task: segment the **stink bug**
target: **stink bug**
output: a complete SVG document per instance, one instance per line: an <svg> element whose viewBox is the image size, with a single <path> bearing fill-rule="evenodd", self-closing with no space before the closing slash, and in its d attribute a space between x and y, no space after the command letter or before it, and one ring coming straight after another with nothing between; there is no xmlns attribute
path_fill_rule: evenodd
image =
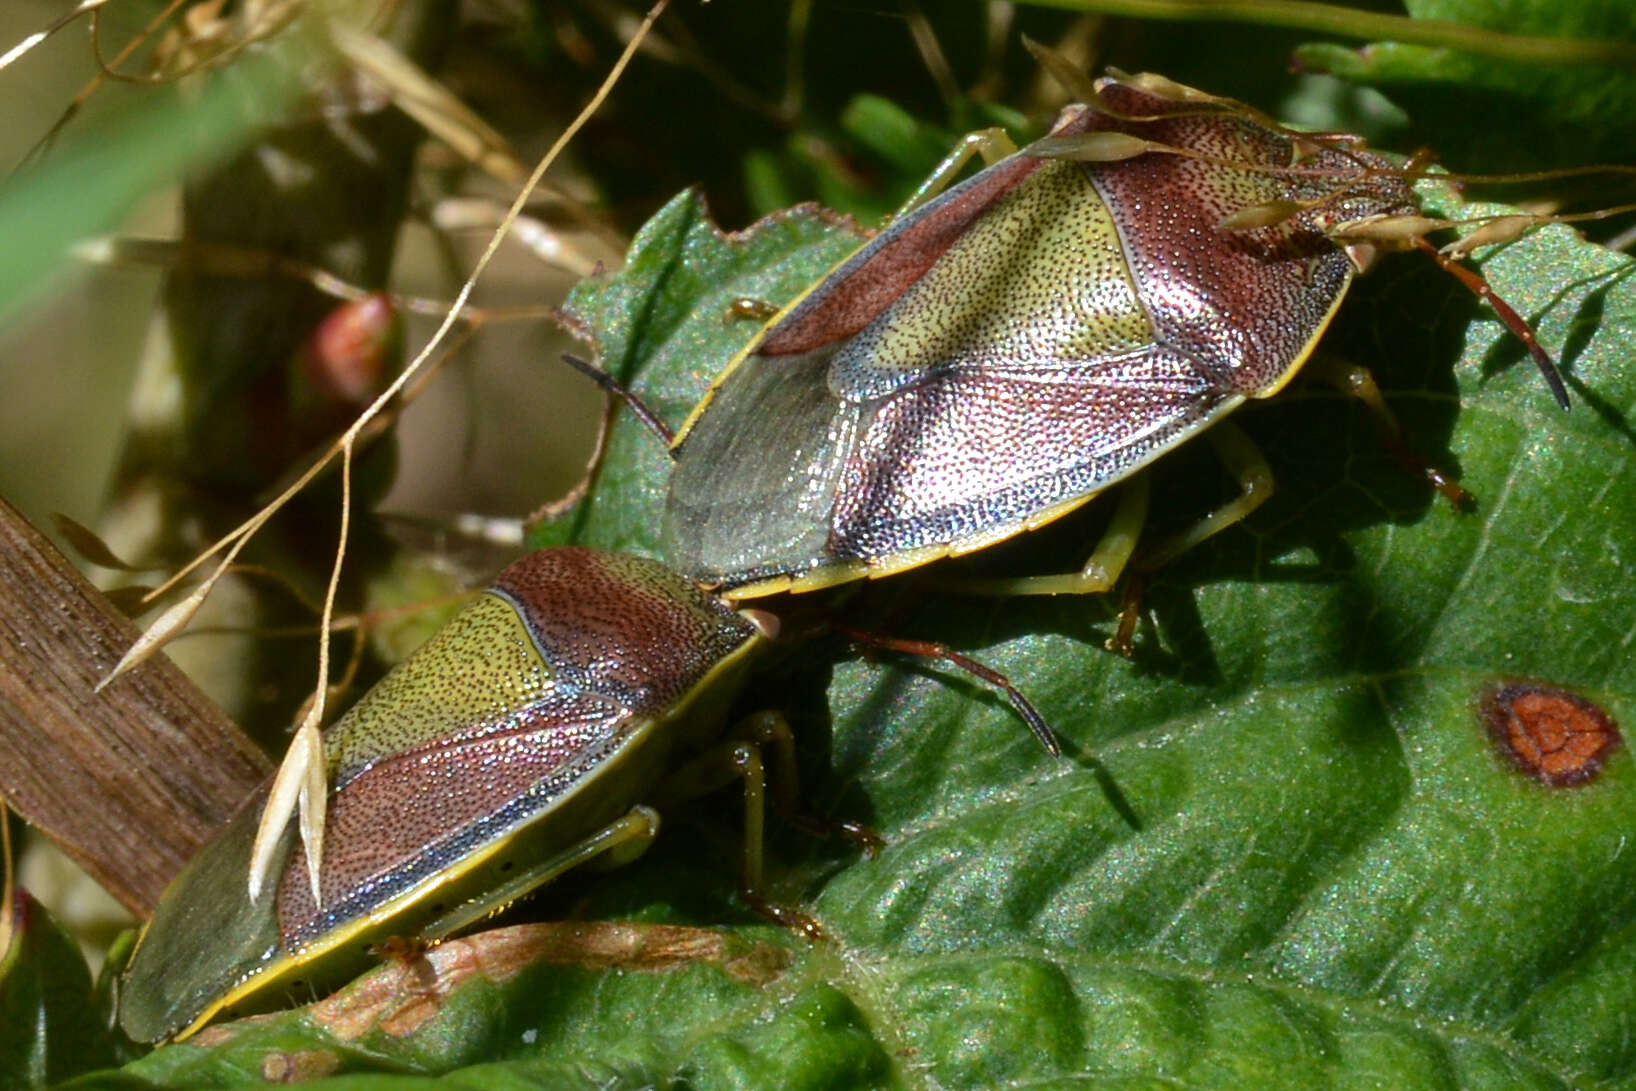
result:
<svg viewBox="0 0 1636 1091"><path fill-rule="evenodd" d="M244 885L264 790L173 881L138 944L121 990L120 1024L134 1040L184 1036L221 1014L263 1010L337 983L370 961L369 949L392 935L439 937L476 921L568 869L591 859L628 860L654 836L657 816L645 806L679 753L698 748L717 734L744 665L771 634L772 620L754 611L736 611L653 562L575 547L540 551L519 561L383 680L325 735L330 798L326 848L318 877L322 904L315 905L305 865L286 832L271 890L252 902Z"/></svg>
<svg viewBox="0 0 1636 1091"><path fill-rule="evenodd" d="M1272 477L1260 455L1222 419L1248 399L1271 397L1304 366L1357 274L1383 250L1421 245L1427 222L1404 171L1353 138L1297 135L1243 106L1154 77L1114 75L1085 88L1087 103L1066 109L1049 135L905 213L768 321L719 376L677 434L662 533L668 563L737 599L882 576L987 546L1058 518L1207 428L1242 485L1242 494L1142 558L1149 568L1242 518L1267 498ZM1106 591L1130 557L1145 513L1145 491L1132 487L1102 544L1078 574L1003 582L1009 593ZM1529 346L1561 404L1567 404L1554 368L1520 319L1496 300L1501 317Z"/></svg>
<svg viewBox="0 0 1636 1091"><path fill-rule="evenodd" d="M738 776L746 786L746 843L741 897L764 915L816 935L816 921L760 897L761 743L779 748L779 807L793 818L793 751L781 716L765 712L747 719L720 752L707 745L718 735L747 664L778 631L778 621L762 611L735 608L653 561L576 547L558 547L520 559L370 691L324 735L328 803L317 899L293 829L278 844L269 892L252 900L245 886L265 788L174 879L134 952L122 991L120 1024L134 1040L186 1036L218 1016L264 1010L338 984L401 936L435 940L472 924L569 869L595 859L623 863L641 852L657 831L658 816L647 804L699 794ZM948 661L1002 689L1049 750L1057 745L1036 711L1002 676L948 649L839 630L854 642ZM833 826L869 847L873 834L841 822Z"/></svg>

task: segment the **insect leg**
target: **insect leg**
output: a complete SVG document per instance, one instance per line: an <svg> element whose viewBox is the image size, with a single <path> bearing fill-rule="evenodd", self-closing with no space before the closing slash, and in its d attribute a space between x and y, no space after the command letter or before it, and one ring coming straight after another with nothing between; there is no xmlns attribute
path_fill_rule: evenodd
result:
<svg viewBox="0 0 1636 1091"><path fill-rule="evenodd" d="M1453 474L1427 461L1411 448L1404 438L1402 430L1369 369L1331 357L1311 361L1308 366L1320 377L1363 404L1375 420L1381 443L1404 470L1412 476L1423 477L1459 511L1471 502L1470 494L1457 483Z"/></svg>
<svg viewBox="0 0 1636 1091"><path fill-rule="evenodd" d="M803 933L813 940L823 939L823 928L816 919L794 907L771 901L764 894L764 835L766 776L759 743L741 742L730 747L729 758L732 769L744 783L745 813L740 898L758 913L780 925Z"/></svg>
<svg viewBox="0 0 1636 1091"><path fill-rule="evenodd" d="M667 449L674 439L674 431L660 417L629 389L601 368L590 362L566 353L561 358L565 363L600 387L606 392L624 402L638 420L654 434Z"/></svg>
<svg viewBox="0 0 1636 1091"><path fill-rule="evenodd" d="M1528 350L1559 407L1564 410L1569 409L1570 403L1564 383L1554 361L1539 343L1531 327L1479 274L1451 259L1422 237L1417 237L1414 242L1415 246L1430 255L1442 268L1465 286L1479 300L1487 303L1502 323Z"/></svg>
<svg viewBox="0 0 1636 1091"><path fill-rule="evenodd" d="M1017 151L1016 145L1001 128L992 127L967 133L891 218L895 220L912 211L938 194L954 180L974 155L980 156L986 165L991 165Z"/></svg>
<svg viewBox="0 0 1636 1091"><path fill-rule="evenodd" d="M1229 472L1238 482L1241 493L1201 518L1190 527L1163 541L1137 559L1136 566L1142 571L1147 572L1162 568L1193 547L1242 520L1263 504L1272 495L1274 480L1270 467L1259 450L1244 432L1231 422L1219 422L1206 434Z"/></svg>
<svg viewBox="0 0 1636 1091"><path fill-rule="evenodd" d="M738 778L743 784L745 807L740 897L745 904L767 919L818 940L823 934L821 924L797 908L772 901L765 896L763 848L768 777L762 749L771 746L773 753L772 791L775 808L799 828L825 836L833 829L859 842L871 856L881 841L874 832L856 823L832 823L800 813L797 807L797 782L793 740L786 719L779 713L768 711L751 715L734 727L728 740L703 752L666 778L661 802L704 795Z"/></svg>
<svg viewBox="0 0 1636 1091"><path fill-rule="evenodd" d="M1109 591L1127 567L1132 570L1121 609L1121 622L1117 633L1109 642L1110 649L1128 654L1138 613L1145 574L1164 566L1189 549L1249 515L1272 494L1273 473L1260 452L1238 427L1223 421L1206 433L1240 487L1240 494L1204 516L1187 529L1163 541L1130 563L1148 511L1148 485L1144 474L1126 484L1112 520L1080 572L1058 575L958 582L951 588L960 592L1003 596L1099 593Z"/></svg>
<svg viewBox="0 0 1636 1091"><path fill-rule="evenodd" d="M944 661L999 689L1051 757L1061 757L1061 746L1054 732L1033 705L1004 674L940 643L889 637L836 623L832 629L867 651L873 648L899 652L917 657Z"/></svg>
<svg viewBox="0 0 1636 1091"><path fill-rule="evenodd" d="M1111 589L1129 563L1147 517L1149 490L1146 475L1139 475L1122 486L1119 502L1110 522L1080 571L1055 575L959 581L948 585L948 589L963 593L1004 597L1028 595L1087 594L1103 593Z"/></svg>
<svg viewBox="0 0 1636 1091"><path fill-rule="evenodd" d="M781 819L810 835L823 838L838 834L854 842L872 859L884 847L880 835L864 824L849 820L826 819L802 809L800 805L799 779L793 734L785 717L779 712L767 710L748 716L733 729L732 736L760 747L765 762L770 761L770 785L773 804Z"/></svg>
<svg viewBox="0 0 1636 1091"><path fill-rule="evenodd" d="M1207 434L1218 454L1240 486L1240 494L1211 511L1186 529L1162 541L1132 563L1122 599L1120 621L1115 633L1105 644L1111 650L1130 657L1148 574L1170 563L1186 551L1245 518L1270 497L1274 483L1271 470L1259 450L1242 430L1228 422L1220 422Z"/></svg>
<svg viewBox="0 0 1636 1091"><path fill-rule="evenodd" d="M659 813L647 806L636 806L619 819L554 856L511 873L504 884L482 898L466 902L423 927L419 933L426 938L441 938L478 922L548 881L573 868L595 861L610 867L629 863L641 855L657 835L660 823Z"/></svg>

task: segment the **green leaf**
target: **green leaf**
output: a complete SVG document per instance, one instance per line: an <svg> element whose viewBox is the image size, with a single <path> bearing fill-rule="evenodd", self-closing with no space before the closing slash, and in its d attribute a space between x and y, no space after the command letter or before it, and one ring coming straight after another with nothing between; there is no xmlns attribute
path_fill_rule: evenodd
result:
<svg viewBox="0 0 1636 1091"><path fill-rule="evenodd" d="M1432 265L1404 256L1361 285L1325 348L1377 368L1416 448L1459 467L1477 510L1456 516L1391 461L1364 415L1314 383L1240 415L1271 457L1280 492L1251 522L1158 575L1134 664L1100 650L1114 610L1102 601L953 601L929 592L902 627L911 635L945 640L1005 670L1076 748L1074 762L1051 763L997 700L937 669L887 670L842 659L826 686L830 770L822 808L877 825L889 844L881 859L812 870L818 914L835 935L843 975L883 1041L911 1044L917 1066L947 1085L1168 1075L1189 1084L1301 1086L1387 1074L1396 1087L1565 1086L1580 1078L1631 1080L1618 1014L1636 986L1633 867L1623 851L1636 787L1623 750L1590 785L1555 790L1523 777L1495 749L1476 707L1495 679L1529 677L1573 688L1630 722L1636 602L1628 572L1636 477L1628 415L1636 387L1625 361L1633 312L1628 261L1554 228L1500 250L1483 267L1562 359L1579 403L1566 415L1555 409L1522 349ZM627 428L616 435L613 462L640 461L647 485L604 488L578 529L585 541L628 547L657 522L646 501L663 483L650 441ZM1224 490L1209 458L1184 449L1155 471L1159 522L1184 523ZM1052 571L1076 563L1094 534L1094 518L1022 539L984 567ZM661 349L637 382L668 410L695 372ZM580 297L584 307L630 289L623 276ZM669 265L699 260L679 239Z"/></svg>
<svg viewBox="0 0 1636 1091"><path fill-rule="evenodd" d="M1422 124L1422 132L1447 159L1472 169L1498 164L1539 166L1545 162L1581 163L1630 157L1636 138L1636 72L1626 66L1505 59L1470 52L1387 41L1356 49L1332 43L1312 43L1295 51L1299 66L1383 87ZM1622 0L1527 0L1521 3L1492 0L1408 0L1409 14L1419 19L1440 20L1535 38L1636 44L1636 8Z"/></svg>
<svg viewBox="0 0 1636 1091"><path fill-rule="evenodd" d="M159 1087L232 1084L250 1075L265 1079L312 1078L346 1072L460 1072L460 1087L649 1085L695 1069L750 1085L802 1088L878 1086L888 1065L852 999L811 970L812 957L793 947L793 938L765 925L748 928L744 937L693 928L637 924L521 925L443 944L418 961L384 966L329 1000L307 1009L207 1030L192 1042L163 1049L124 1070ZM418 1086L410 1080L366 1086Z"/></svg>
<svg viewBox="0 0 1636 1091"><path fill-rule="evenodd" d="M114 1060L113 1038L104 1018L93 1008L91 976L84 957L76 943L26 891L19 891L14 898L11 944L0 958L0 1087L43 1087Z"/></svg>
<svg viewBox="0 0 1636 1091"><path fill-rule="evenodd" d="M1576 406L1556 410L1525 353L1462 288L1421 258L1395 257L1355 288L1324 349L1376 369L1415 449L1458 470L1476 509L1456 515L1382 449L1368 416L1321 384L1302 384L1235 417L1266 450L1280 487L1257 515L1153 577L1133 662L1101 650L1118 611L1107 599L979 601L939 593L937 568L859 588L846 607L905 636L942 640L1008 673L1066 739L1069 757L1052 761L993 693L938 665L864 662L836 640L801 644L770 664L743 704L786 708L799 734L808 808L875 827L887 846L877 859L779 829L769 849L773 897L809 908L829 937L810 946L767 927L736 905L735 801L666 813L667 831L643 861L612 876L575 878L540 913L699 926L697 955L669 965L528 956L486 961L451 943L430 977L389 965L329 1006L234 1025L157 1052L128 1071L164 1086L235 1083L297 1060L329 1073L451 1074L439 1086L1102 1086L1496 1088L1636 1085L1624 1015L1636 1001L1636 770L1623 748L1587 784L1557 789L1527 777L1498 749L1480 709L1502 679L1566 686L1628 726L1636 715L1635 453L1631 262L1555 227L1487 255L1482 269L1562 360ZM643 228L624 272L584 282L566 307L601 361L674 423L754 327L722 319L736 296L782 303L857 243L851 225L802 209L728 237L684 193ZM622 414L596 491L550 538L652 553L668 463L657 441ZM1059 571L1079 564L1106 513L1098 505L969 560L960 571ZM1197 443L1168 456L1152 471L1159 531L1188 523L1232 488ZM420 998L425 1022L340 1021L335 1011L396 975L399 1006ZM782 951L736 977L734 953ZM380 1078L330 1086L421 1087L417 1077ZM1447 193L1426 187L1434 211L1455 212Z"/></svg>

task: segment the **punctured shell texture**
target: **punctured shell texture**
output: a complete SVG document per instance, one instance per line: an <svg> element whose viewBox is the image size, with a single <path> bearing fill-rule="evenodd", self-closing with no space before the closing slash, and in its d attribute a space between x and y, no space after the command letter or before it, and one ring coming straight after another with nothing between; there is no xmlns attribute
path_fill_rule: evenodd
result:
<svg viewBox="0 0 1636 1091"><path fill-rule="evenodd" d="M372 936L413 931L423 902L482 894L450 885L470 859L526 829L530 840L561 848L589 835L640 801L664 771L673 746L696 743L716 729L731 687L719 673L757 638L754 625L654 561L576 548L541 550L517 562L388 675L325 734L331 793L320 877L324 904L314 908L303 859L287 831L276 896L252 905L246 895L249 852L266 790L261 791L173 882L142 939L125 980L120 1022L134 1039L151 1040L175 1033L225 1005L245 1011L279 1004L281 983L291 992L356 966ZM330 974L322 963L334 952L345 966ZM702 696L710 710L697 718L688 714Z"/></svg>
<svg viewBox="0 0 1636 1091"><path fill-rule="evenodd" d="M1066 111L1053 136L1113 129L1212 159L1151 152L1113 163L1081 163L1020 153L986 169L887 227L779 316L728 367L679 435L662 534L667 561L701 582L758 595L796 584L798 591L891 571L986 544L1058 516L1151 461L1243 402L1276 391L1304 361L1344 294L1356 266L1325 229L1370 214L1407 214L1418 207L1411 189L1374 153L1328 147L1300 162L1307 174L1287 177L1256 168L1288 168L1299 156L1291 138L1218 104L1162 98L1117 82L1103 81L1103 108ZM1218 226L1226 215L1265 203L1328 197L1346 193L1273 226L1229 232Z"/></svg>

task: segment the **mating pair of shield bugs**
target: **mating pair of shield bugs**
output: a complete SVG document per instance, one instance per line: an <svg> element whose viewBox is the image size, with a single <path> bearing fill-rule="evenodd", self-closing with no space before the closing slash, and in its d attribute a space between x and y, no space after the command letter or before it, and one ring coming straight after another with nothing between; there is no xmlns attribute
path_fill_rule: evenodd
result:
<svg viewBox="0 0 1636 1091"><path fill-rule="evenodd" d="M1111 76L1088 88L1045 138L936 194L972 149L997 154L994 137L968 143L928 185L926 196L767 321L725 368L675 435L660 544L666 564L577 549L543 551L521 561L330 729L325 746L331 817L326 852L313 879L285 833L269 894L252 901L242 886L255 821L250 807L176 881L142 939L128 974L121 1022L133 1036L150 1040L189 1031L225 1011L249 1010L356 965L368 946L391 933L447 934L590 858L626 858L652 838L656 803L721 733L737 683L776 625L743 601L888 575L990 545L1059 518L1116 484L1128 495L1089 561L1070 576L1004 582L1002 592L1106 591L1130 562L1148 570L1248 515L1271 487L1265 461L1222 419L1248 400L1273 395L1305 365L1357 274L1386 249L1430 246L1409 174L1351 138L1296 134L1241 106L1153 77ZM1242 484L1240 494L1173 538L1137 553L1145 502L1140 471L1199 433L1209 434ZM1534 355L1559 402L1563 384L1524 324L1501 305L1498 311Z"/></svg>

